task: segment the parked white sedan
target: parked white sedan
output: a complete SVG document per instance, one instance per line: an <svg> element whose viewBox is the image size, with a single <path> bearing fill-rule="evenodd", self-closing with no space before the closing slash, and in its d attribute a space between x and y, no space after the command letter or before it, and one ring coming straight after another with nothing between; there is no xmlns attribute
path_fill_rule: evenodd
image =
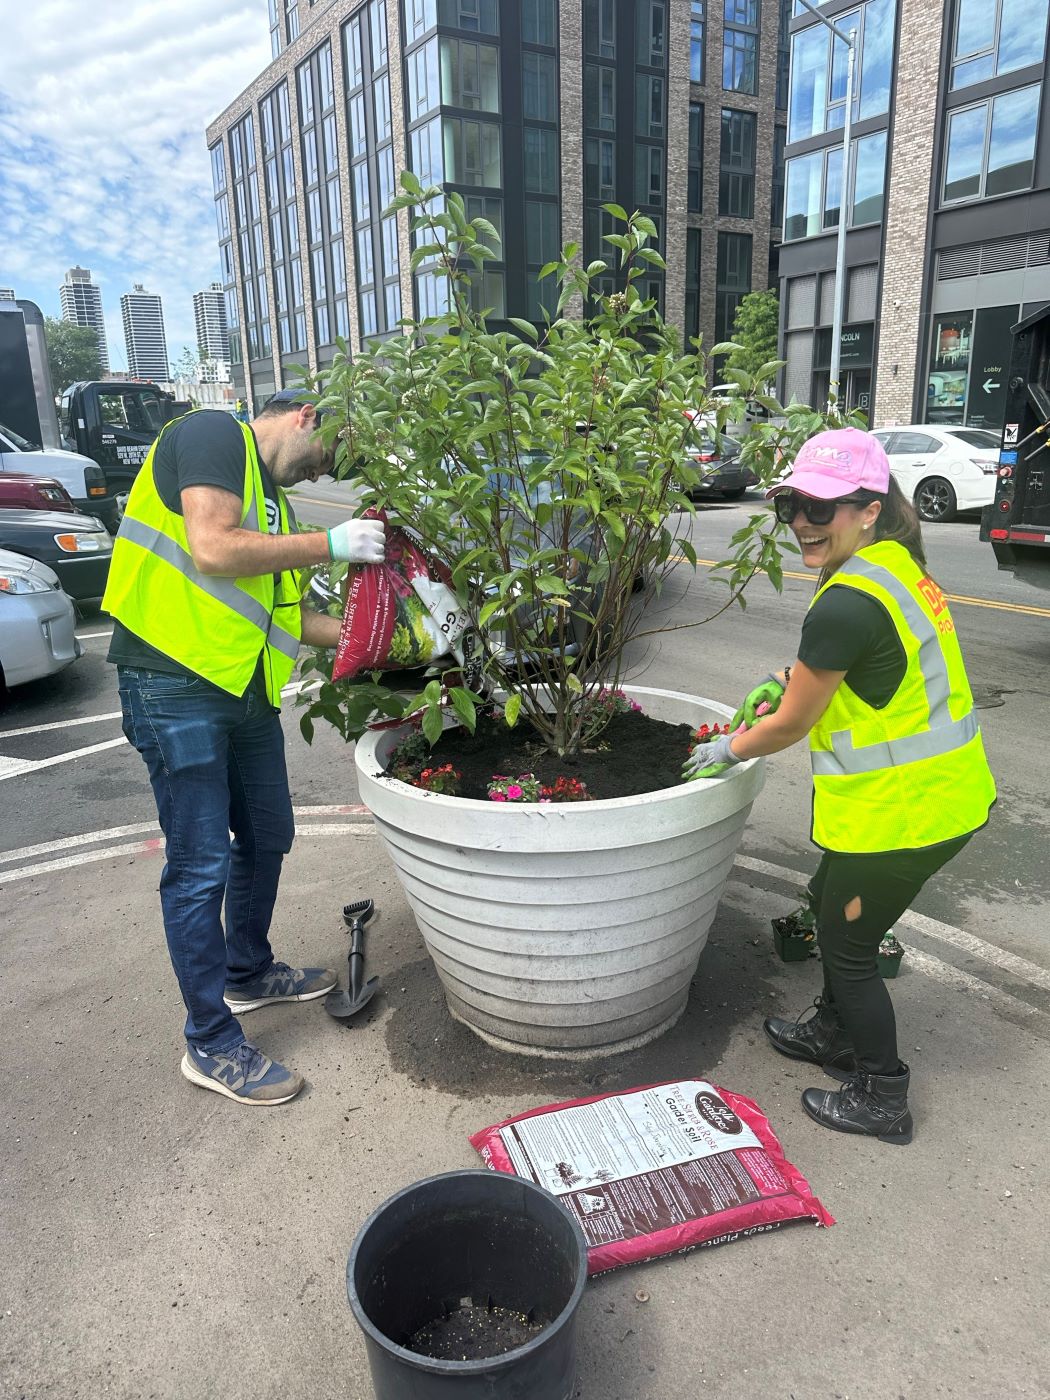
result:
<svg viewBox="0 0 1050 1400"><path fill-rule="evenodd" d="M987 429L933 425L913 425L905 427L875 431L874 435L883 445L888 455L892 473L906 496L913 501L922 520L930 522L950 521L960 511L976 510L993 502L998 466L999 434Z"/></svg>
<svg viewBox="0 0 1050 1400"><path fill-rule="evenodd" d="M42 562L0 549L0 690L54 674L80 657L83 650L74 633L75 613L72 601L62 588L56 574Z"/></svg>

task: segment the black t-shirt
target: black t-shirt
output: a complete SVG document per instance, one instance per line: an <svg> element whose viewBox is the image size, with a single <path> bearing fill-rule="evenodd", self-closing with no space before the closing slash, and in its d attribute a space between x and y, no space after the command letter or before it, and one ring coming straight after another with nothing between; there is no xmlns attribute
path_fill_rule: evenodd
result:
<svg viewBox="0 0 1050 1400"><path fill-rule="evenodd" d="M241 497L244 489L245 446L241 426L230 414L219 410L199 410L188 415L165 431L159 441L153 463L154 483L164 505L177 514L182 514L181 493L184 488L200 485L218 487ZM120 665L178 675L196 674L144 641L115 618L107 660ZM277 491L260 456L260 464L269 533L276 534L280 528L280 514Z"/></svg>
<svg viewBox="0 0 1050 1400"><path fill-rule="evenodd" d="M826 590L807 612L798 651L799 660L812 668L845 672L845 682L860 699L876 709L882 709L890 702L904 679L907 667L906 655L893 621L880 602L850 586L834 585Z"/></svg>

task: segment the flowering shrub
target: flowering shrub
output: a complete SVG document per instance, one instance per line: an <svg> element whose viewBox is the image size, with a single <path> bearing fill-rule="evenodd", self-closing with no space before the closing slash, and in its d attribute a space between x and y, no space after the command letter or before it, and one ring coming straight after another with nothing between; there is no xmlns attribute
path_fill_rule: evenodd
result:
<svg viewBox="0 0 1050 1400"><path fill-rule="evenodd" d="M581 740L585 746L598 737L615 715L633 713L642 713L642 707L624 694L623 690L601 688L587 706L581 730Z"/></svg>
<svg viewBox="0 0 1050 1400"><path fill-rule="evenodd" d="M541 795L541 784L533 773L520 774L517 779L502 775L493 775L488 785L488 798L496 802L536 802L544 800Z"/></svg>
<svg viewBox="0 0 1050 1400"><path fill-rule="evenodd" d="M580 779L560 775L555 779L554 784L542 786L540 790L540 800L555 803L586 801L592 800L586 786Z"/></svg>
<svg viewBox="0 0 1050 1400"><path fill-rule="evenodd" d="M453 796L457 795L462 775L449 762L439 767L424 767L416 779L411 780L415 786L428 791Z"/></svg>

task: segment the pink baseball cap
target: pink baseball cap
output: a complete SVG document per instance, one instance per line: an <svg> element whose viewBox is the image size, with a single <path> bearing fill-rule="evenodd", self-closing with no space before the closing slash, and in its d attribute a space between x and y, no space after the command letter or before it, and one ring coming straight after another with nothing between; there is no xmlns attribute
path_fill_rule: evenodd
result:
<svg viewBox="0 0 1050 1400"><path fill-rule="evenodd" d="M767 499L782 490L793 489L804 495L824 500L830 500L846 496L859 489L885 494L889 490L890 466L884 448L874 436L855 427L821 432L803 444L796 456L789 475L766 492Z"/></svg>

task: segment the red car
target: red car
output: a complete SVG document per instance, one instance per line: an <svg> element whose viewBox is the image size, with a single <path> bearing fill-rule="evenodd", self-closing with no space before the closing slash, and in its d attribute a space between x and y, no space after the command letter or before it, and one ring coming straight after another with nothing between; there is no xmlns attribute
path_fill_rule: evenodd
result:
<svg viewBox="0 0 1050 1400"><path fill-rule="evenodd" d="M53 478L0 470L0 509L32 509L70 511L75 510L72 500L65 488Z"/></svg>

